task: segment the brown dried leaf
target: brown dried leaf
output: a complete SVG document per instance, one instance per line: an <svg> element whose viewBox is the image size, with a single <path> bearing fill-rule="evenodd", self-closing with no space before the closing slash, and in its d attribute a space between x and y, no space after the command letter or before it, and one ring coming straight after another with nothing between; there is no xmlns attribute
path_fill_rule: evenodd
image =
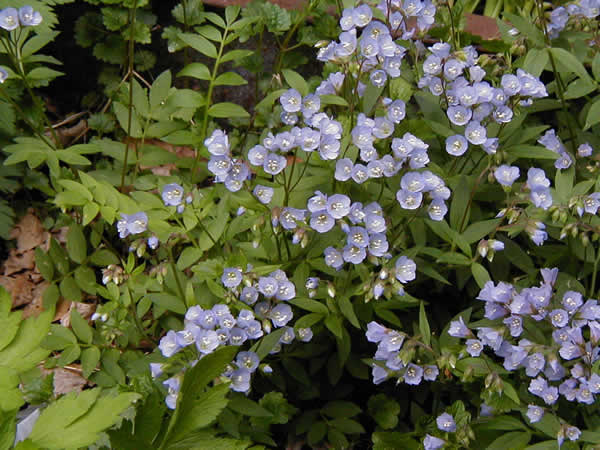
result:
<svg viewBox="0 0 600 450"><path fill-rule="evenodd" d="M31 208L27 213L12 230L10 237L17 240L17 249L20 254L28 250L34 249L39 246L44 242L44 229L38 218L33 214L33 210Z"/></svg>
<svg viewBox="0 0 600 450"><path fill-rule="evenodd" d="M20 272L24 270L32 270L35 266L35 255L33 250L28 250L21 254L15 249L11 249L8 259L4 262L4 275L6 276L14 274Z"/></svg>

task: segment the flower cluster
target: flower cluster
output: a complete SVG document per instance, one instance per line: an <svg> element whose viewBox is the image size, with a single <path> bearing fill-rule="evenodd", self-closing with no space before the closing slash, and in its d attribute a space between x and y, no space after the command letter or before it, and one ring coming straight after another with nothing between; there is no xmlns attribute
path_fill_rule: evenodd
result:
<svg viewBox="0 0 600 450"><path fill-rule="evenodd" d="M116 224L119 235L120 238L124 238L129 235L133 235L142 233L147 230L148 222L148 215L144 212L140 212L129 215L121 212L121 218Z"/></svg>
<svg viewBox="0 0 600 450"><path fill-rule="evenodd" d="M238 267L225 268L221 280L223 284L229 291L233 298L241 301L247 305L254 306L254 315L262 321L262 328L267 333L271 333L272 327L286 329L279 344L289 344L297 337L300 341L307 342L312 339L312 329L306 328L295 330L287 325L293 317L292 308L286 302L296 297L296 289L294 283L290 281L284 271L279 269L266 276L258 276L252 272L250 265L245 273ZM282 346L278 345L273 352L278 352Z"/></svg>
<svg viewBox="0 0 600 450"><path fill-rule="evenodd" d="M408 337L405 333L387 328L373 321L368 324L366 334L367 340L378 344L376 352L374 356L374 360L382 363L375 363L372 368L373 384L379 384L391 377L395 377L411 385L416 385L420 384L422 380L434 381L440 373L437 365L433 364L428 365L416 364L412 362L416 355L417 349L417 342L411 339L409 340L408 345L404 345Z"/></svg>
<svg viewBox="0 0 600 450"><path fill-rule="evenodd" d="M485 302L484 318L495 321L494 325L476 327L476 333L469 329L461 318L451 323L448 333L452 336L466 339L466 352L473 357L479 357L487 346L499 357L503 359L503 367L509 371L524 369L526 375L532 379L528 391L548 405L554 405L560 396L570 401L592 405L600 391L600 376L593 371L592 367L600 357L600 307L597 300L592 299L585 301L581 293L569 290L558 296L554 291L554 285L559 269L542 269L543 282L538 286L525 288L519 291L511 284L487 282L477 298ZM545 342L535 342L522 336L528 323L544 331L539 335L552 337ZM530 419L541 418L541 409L530 408Z"/></svg>
<svg viewBox="0 0 600 450"><path fill-rule="evenodd" d="M236 192L242 188L244 183L251 175L248 167L245 161L232 157L229 141L227 134L221 130L217 129L203 142L211 155L208 164L208 170L215 175L215 182L222 182L229 191Z"/></svg>
<svg viewBox="0 0 600 450"><path fill-rule="evenodd" d="M567 5L558 7L553 10L550 15L550 21L546 27L551 38L556 38L559 34L567 25L571 17L577 18L582 17L589 19L594 19L600 15L600 2L597 0L579 0L578 2L574 2Z"/></svg>
<svg viewBox="0 0 600 450"><path fill-rule="evenodd" d="M549 129L537 142L539 143L549 150L550 150L558 154L559 158L555 161L554 166L558 169L566 169L570 167L573 161L571 157L567 152L565 147L561 140L556 134L555 129Z"/></svg>
<svg viewBox="0 0 600 450"><path fill-rule="evenodd" d="M227 305L218 304L210 309L204 309L199 306L193 306L189 308L185 315L184 329L176 332L171 330L160 340L159 349L165 358L169 358L187 347L194 347L197 351L196 355L200 358L215 351L219 346L230 345L240 346L248 339L253 340L258 339L264 335L261 324L250 310L243 309L235 318ZM230 389L239 392L247 392L249 388L250 375L257 369L259 361L257 355L251 352L239 352L235 364L237 368L227 370L223 375L231 380ZM166 403L169 408L175 407L180 385L181 373L162 382L168 389ZM157 363L151 363L151 370L154 377L161 376L165 364ZM191 363L196 364L197 358Z"/></svg>
<svg viewBox="0 0 600 450"><path fill-rule="evenodd" d="M499 87L495 87L484 79L486 72L478 63L479 56L474 47L468 46L452 54L449 43L436 43L428 49L430 53L423 63L424 76L418 81L418 86L443 99L448 119L453 124L464 128L464 133L446 137L446 153L455 156L461 156L468 150L469 144L480 146L488 154L495 154L498 146L498 137L488 137L488 123L506 124L512 120L514 106L518 104L524 106L530 104L533 98L544 97L548 95L544 85L541 81L519 68L516 75L506 74L502 76Z"/></svg>
<svg viewBox="0 0 600 450"><path fill-rule="evenodd" d="M34 11L32 7L27 5L20 8L18 10L12 7L6 8L0 11L0 28L9 31L14 30L20 26L26 27L40 25L43 19L39 11Z"/></svg>
<svg viewBox="0 0 600 450"><path fill-rule="evenodd" d="M430 219L441 222L448 211L445 200L449 199L451 193L448 187L444 183L443 179L429 171L423 172L409 172L404 175L401 180L401 189L397 191L396 198L400 205L403 209L412 210L419 208L423 202L423 194L428 193L431 201L427 209Z"/></svg>

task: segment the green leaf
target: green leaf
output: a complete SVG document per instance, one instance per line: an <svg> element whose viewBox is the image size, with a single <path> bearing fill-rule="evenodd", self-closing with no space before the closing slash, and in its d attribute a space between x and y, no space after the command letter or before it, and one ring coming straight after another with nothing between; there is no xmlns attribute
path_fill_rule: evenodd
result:
<svg viewBox="0 0 600 450"><path fill-rule="evenodd" d="M342 97L335 95L327 94L325 95L321 95L320 97L321 105L332 105L345 106L345 107L349 106L348 102Z"/></svg>
<svg viewBox="0 0 600 450"><path fill-rule="evenodd" d="M431 342L431 332L429 324L425 310L423 301L420 302L419 323L419 328L421 336L425 345L429 346Z"/></svg>
<svg viewBox="0 0 600 450"><path fill-rule="evenodd" d="M406 433L398 432L376 432L372 434L373 445L374 443L373 450L387 450L393 448L401 448L404 450L417 450L421 448L420 444Z"/></svg>
<svg viewBox="0 0 600 450"><path fill-rule="evenodd" d="M204 253L203 251L194 247L186 247L182 252L179 257L177 263L177 270L183 270L191 266L201 258Z"/></svg>
<svg viewBox="0 0 600 450"><path fill-rule="evenodd" d="M591 83L585 79L579 78L569 84L564 94L565 99L575 99L583 97L595 91L597 87L596 83Z"/></svg>
<svg viewBox="0 0 600 450"><path fill-rule="evenodd" d="M150 293L146 295L152 302L161 307L179 314L185 314L187 309L185 303L180 298L170 294L166 293Z"/></svg>
<svg viewBox="0 0 600 450"><path fill-rule="evenodd" d="M174 442L181 440L194 431L208 426L215 420L221 412L228 404L228 400L226 397L230 390L228 384L222 384L214 387L199 395L199 396L190 409L184 415L180 414L172 440Z"/></svg>
<svg viewBox="0 0 600 450"><path fill-rule="evenodd" d="M170 91L172 80L171 73L168 69L158 76L152 84L149 94L150 109L153 110L161 106L168 96Z"/></svg>
<svg viewBox="0 0 600 450"><path fill-rule="evenodd" d="M183 33L179 35L180 39L188 45L197 51L211 58L216 59L217 57L217 50L215 46L211 42L201 35L189 33Z"/></svg>
<svg viewBox="0 0 600 450"><path fill-rule="evenodd" d="M462 234L462 236L467 243L471 244L480 240L488 235L498 227L502 221L502 219L491 219L474 223L468 226L466 230Z"/></svg>
<svg viewBox="0 0 600 450"><path fill-rule="evenodd" d="M121 127L125 132L128 132L129 120L129 109L124 105L118 102L113 102L113 108L114 112ZM132 108L131 113L131 127L129 131L129 135L134 138L140 138L143 136L142 129L140 122L134 108Z"/></svg>
<svg viewBox="0 0 600 450"><path fill-rule="evenodd" d="M56 150L54 153L58 159L68 164L73 165L82 165L86 166L91 165L91 161L85 157L69 148L69 149L60 150ZM66 181L65 179L60 181Z"/></svg>
<svg viewBox="0 0 600 450"><path fill-rule="evenodd" d="M246 85L247 81L242 77L238 74L233 72L226 72L221 74L215 79L214 84L215 86L224 85L233 86L237 86Z"/></svg>
<svg viewBox="0 0 600 450"><path fill-rule="evenodd" d="M193 77L198 79L205 80L211 80L212 76L207 66L201 63L194 62L185 66L177 75L178 77L185 76Z"/></svg>
<svg viewBox="0 0 600 450"><path fill-rule="evenodd" d="M319 421L312 424L307 435L308 444L313 446L322 440L325 436L328 428L326 423L323 421Z"/></svg>
<svg viewBox="0 0 600 450"><path fill-rule="evenodd" d="M74 223L69 228L67 235L67 240L66 245L69 256L74 262L78 263L82 263L85 259L87 255L87 242L84 235L82 227L78 224Z"/></svg>
<svg viewBox="0 0 600 450"><path fill-rule="evenodd" d="M592 72L596 81L600 82L600 52L596 52L595 56L592 62Z"/></svg>
<svg viewBox="0 0 600 450"><path fill-rule="evenodd" d="M49 331L51 322L54 316L54 307L43 312L37 317L33 317L21 322L19 329L14 338L0 352L0 359L2 366L12 369L20 373L35 367L38 363L47 357L49 351L40 346L41 342L47 335Z"/></svg>
<svg viewBox="0 0 600 450"><path fill-rule="evenodd" d="M101 355L100 350L96 347L90 347L83 350L81 354L81 362L83 375L85 378L89 378L96 368L100 360Z"/></svg>
<svg viewBox="0 0 600 450"><path fill-rule="evenodd" d="M107 249L97 249L90 257L90 262L96 266L105 267L111 264L119 264L120 262L119 258L113 253Z"/></svg>
<svg viewBox="0 0 600 450"><path fill-rule="evenodd" d="M98 438L98 434L113 425L119 418L120 414L141 396L136 393L123 393L116 395L106 395L100 396L100 389L96 388L77 394L71 393L55 402L43 411L34 426L29 438L36 444L49 449L56 449L86 447L94 443Z"/></svg>
<svg viewBox="0 0 600 450"><path fill-rule="evenodd" d="M544 47L544 37L542 32L530 21L517 15L505 12L504 17L509 20L512 25L516 28L525 36L532 41L533 44L538 47Z"/></svg>
<svg viewBox="0 0 600 450"><path fill-rule="evenodd" d="M80 289L74 280L73 276L69 275L61 281L59 286L61 295L68 300L76 302L80 302L81 300L82 294Z"/></svg>
<svg viewBox="0 0 600 450"><path fill-rule="evenodd" d="M523 432L519 431L520 432L512 432L506 433L494 440L487 448L487 450L505 450L509 448L517 449L521 449L525 447L529 442L531 438L531 433L524 431Z"/></svg>
<svg viewBox="0 0 600 450"><path fill-rule="evenodd" d="M228 5L225 11L225 16L227 25L231 25L237 18L239 16L240 10L240 6L238 5Z"/></svg>
<svg viewBox="0 0 600 450"><path fill-rule="evenodd" d="M438 263L445 264L460 265L464 265L466 266L471 265L471 259L464 255L460 253L454 252L446 252L439 257L436 261Z"/></svg>
<svg viewBox="0 0 600 450"><path fill-rule="evenodd" d="M255 417L271 417L273 414L268 410L264 408L257 403L243 395L233 395L227 407L238 413L246 416Z"/></svg>
<svg viewBox="0 0 600 450"><path fill-rule="evenodd" d="M574 54L562 48L554 47L547 50L553 55L556 62L559 67L559 72L574 73L589 84L594 83L584 66Z"/></svg>
<svg viewBox="0 0 600 450"><path fill-rule="evenodd" d="M398 423L398 416L401 410L400 406L397 401L383 394L378 394L370 397L368 403L368 409L369 413L380 427L387 429L393 429Z"/></svg>
<svg viewBox="0 0 600 450"><path fill-rule="evenodd" d="M293 305L308 311L315 313L319 313L324 315L328 315L329 311L326 305L318 301L306 298L299 297L290 300L287 302Z"/></svg>
<svg viewBox="0 0 600 450"><path fill-rule="evenodd" d="M535 77L539 77L543 71L549 60L549 54L545 49L541 49L531 48L526 54L522 69L531 74Z"/></svg>
<svg viewBox="0 0 600 450"><path fill-rule="evenodd" d="M573 166L568 169L558 170L556 171L555 180L555 188L558 199L563 204L567 203L572 193L575 174L575 169Z"/></svg>
<svg viewBox="0 0 600 450"><path fill-rule="evenodd" d="M34 82L42 81L46 82L50 81L59 76L65 75L64 73L49 68L43 67L37 67L30 71L27 75L27 79L37 84L39 84ZM43 83L44 85L48 83Z"/></svg>
<svg viewBox="0 0 600 450"><path fill-rule="evenodd" d="M255 52L251 50L236 49L234 50L229 51L223 55L220 61L223 63L234 60L239 61L244 58L248 57L254 54Z"/></svg>
<svg viewBox="0 0 600 450"><path fill-rule="evenodd" d="M342 321L339 316L332 314L326 317L324 322L326 326L331 332L333 335L339 339L343 339L342 330Z"/></svg>
<svg viewBox="0 0 600 450"><path fill-rule="evenodd" d="M351 419L345 418L332 419L334 420L329 421L329 425L333 427L343 433L348 434L360 434L365 433L364 427L359 423Z"/></svg>
<svg viewBox="0 0 600 450"><path fill-rule="evenodd" d="M471 271L474 278L479 287L482 288L484 287L485 283L491 280L491 278L488 272L481 264L474 262L471 266Z"/></svg>
<svg viewBox="0 0 600 450"><path fill-rule="evenodd" d="M585 131L594 125L600 122L600 96L594 102L588 111L586 118L586 122L584 128Z"/></svg>
<svg viewBox="0 0 600 450"><path fill-rule="evenodd" d="M450 227L460 233L463 231L463 227L469 223L469 209L470 189L467 177L463 175L460 177L458 185L454 189L450 210Z"/></svg>
<svg viewBox="0 0 600 450"><path fill-rule="evenodd" d="M218 103L211 106L208 111L209 115L216 118L246 118L250 117L249 113L242 107L236 104L228 102L221 102L223 103Z"/></svg>
<svg viewBox="0 0 600 450"><path fill-rule="evenodd" d="M35 248L35 255L36 267L42 275L46 281L52 281L54 276L54 266L50 257L50 256L39 247Z"/></svg>
<svg viewBox="0 0 600 450"><path fill-rule="evenodd" d="M0 329L3 331L0 334L0 350L4 349L5 347L9 345L16 335L20 325L22 312L20 311L10 312L12 307L12 301L11 296L3 286L0 286Z"/></svg>
<svg viewBox="0 0 600 450"><path fill-rule="evenodd" d="M341 295L336 296L338 306L340 310L346 319L356 328L360 328L360 325L358 319L354 310L354 306L347 296Z"/></svg>
<svg viewBox="0 0 600 450"><path fill-rule="evenodd" d="M321 413L326 415L332 418L349 418L358 415L361 411L360 407L353 403L348 401L331 401L326 404L322 409L321 407Z"/></svg>
<svg viewBox="0 0 600 450"><path fill-rule="evenodd" d="M25 402L23 398L23 394L19 388L20 381L16 372L12 369L0 366L0 391L3 393L0 397L0 415L2 415L2 411L7 412L19 409Z"/></svg>
<svg viewBox="0 0 600 450"><path fill-rule="evenodd" d="M99 212L100 208L98 204L93 202L88 202L83 207L83 212L82 225L84 226L88 225L91 221L95 219Z"/></svg>
<svg viewBox="0 0 600 450"><path fill-rule="evenodd" d="M193 367L186 372L180 390L177 407L174 413L171 417L167 431L164 437L163 443L170 443L174 442L173 436L179 436L178 425L181 421L187 421L186 417L193 411L200 395L209 382L221 375L226 365L230 363L237 351L237 347L227 346L219 349L203 358Z"/></svg>
<svg viewBox="0 0 600 450"><path fill-rule="evenodd" d="M97 291L96 276L94 270L87 266L82 265L76 268L74 274L75 281L78 287L87 293L95 295Z"/></svg>
<svg viewBox="0 0 600 450"><path fill-rule="evenodd" d="M203 36L208 39L219 43L222 39L221 33L218 29L211 25L205 25L195 28L195 31Z"/></svg>
<svg viewBox="0 0 600 450"><path fill-rule="evenodd" d="M289 86L297 91L304 97L309 93L308 85L305 80L301 75L294 71L290 69L283 69L282 73L286 82L287 82Z"/></svg>
<svg viewBox="0 0 600 450"><path fill-rule="evenodd" d="M71 326L76 336L83 342L87 344L91 344L93 336L93 330L85 319L83 319L79 312L75 309L72 309L70 316L71 322Z"/></svg>
<svg viewBox="0 0 600 450"><path fill-rule="evenodd" d="M258 356L260 360L264 359L273 349L278 344L281 337L286 330L283 327L274 331L263 337L253 350Z"/></svg>
<svg viewBox="0 0 600 450"><path fill-rule="evenodd" d="M510 155L518 158L529 159L545 159L554 160L558 159L559 155L555 152L546 148L538 146L521 144L522 145L517 145L506 148L505 151Z"/></svg>

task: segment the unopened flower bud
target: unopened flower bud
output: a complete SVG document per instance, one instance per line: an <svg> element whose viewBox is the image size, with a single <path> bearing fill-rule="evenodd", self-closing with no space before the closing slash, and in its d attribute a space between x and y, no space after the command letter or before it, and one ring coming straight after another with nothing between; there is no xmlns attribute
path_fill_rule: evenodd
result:
<svg viewBox="0 0 600 450"><path fill-rule="evenodd" d="M336 291L334 285L330 282L328 282L327 288L327 292L330 297L333 298L335 297L336 293Z"/></svg>

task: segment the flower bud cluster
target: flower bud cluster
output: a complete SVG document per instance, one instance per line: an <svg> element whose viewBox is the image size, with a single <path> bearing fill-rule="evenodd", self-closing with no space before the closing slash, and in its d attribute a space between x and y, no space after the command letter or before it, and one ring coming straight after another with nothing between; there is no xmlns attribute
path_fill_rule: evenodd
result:
<svg viewBox="0 0 600 450"><path fill-rule="evenodd" d="M600 376L591 369L600 357L600 306L595 299L585 300L579 292L567 290L560 297L555 291L554 286L559 269L542 269L543 282L539 286L525 288L519 291L511 284L487 282L477 298L485 302L484 317L493 322L487 326L478 326L474 332L460 319L451 323L448 333L452 336L466 339L466 352L473 357L479 357L486 347L492 350L496 356L502 358L504 368L509 371L524 369L526 375L532 379L528 389L530 393L539 398L547 405L554 405L560 396L570 401L592 405L600 391ZM538 335L549 338L540 342L531 339L532 334L522 337L529 323L544 331ZM530 418L541 418L541 410L532 407L529 412Z"/></svg>
<svg viewBox="0 0 600 450"><path fill-rule="evenodd" d="M373 321L368 324L366 334L367 340L378 344L374 359L377 362L373 364L372 373L374 384L379 384L389 378L397 378L399 382L403 381L408 384L412 385L416 385L420 384L422 380L434 381L439 374L439 367L435 364L430 364L426 365L413 363L417 355L417 345L414 340L409 339L407 345L403 345L407 339L407 335L405 333L387 328Z"/></svg>
<svg viewBox="0 0 600 450"><path fill-rule="evenodd" d="M578 19L583 18L590 19L594 19L600 15L600 2L597 0L579 0L579 1L555 8L550 15L550 22L546 24L546 26L548 33L551 38L557 38L560 32L565 29L568 23L570 18Z"/></svg>

